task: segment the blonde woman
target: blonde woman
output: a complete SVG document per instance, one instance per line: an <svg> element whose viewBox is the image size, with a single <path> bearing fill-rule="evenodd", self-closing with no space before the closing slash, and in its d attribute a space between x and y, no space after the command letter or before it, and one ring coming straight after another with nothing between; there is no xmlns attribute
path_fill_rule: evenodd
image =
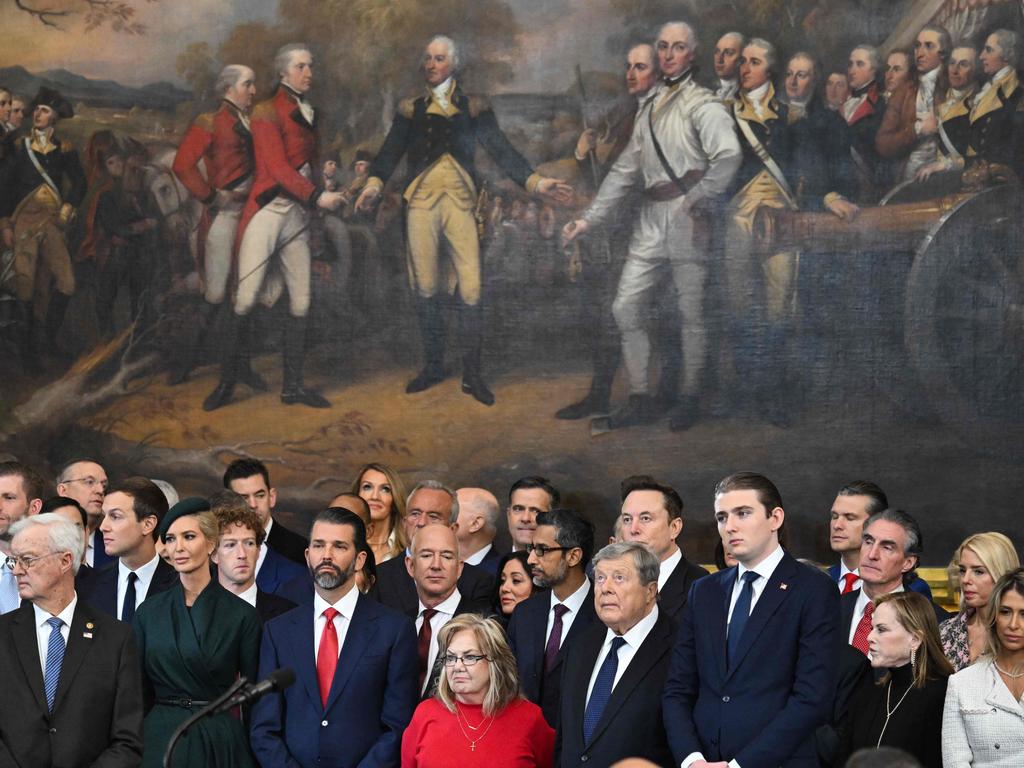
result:
<svg viewBox="0 0 1024 768"><path fill-rule="evenodd" d="M386 465L374 462L364 465L357 474L351 491L365 500L370 509L371 520L367 538L377 565L396 556L404 556L408 544L403 523L405 518L406 493L404 484L395 470Z"/></svg>
<svg viewBox="0 0 1024 768"><path fill-rule="evenodd" d="M986 651L989 619L987 606L995 583L1005 574L1021 567L1015 547L1008 537L998 532L985 532L969 536L958 548L955 558L957 564L961 595L959 612L942 623L940 627L940 635L945 653L956 671L965 668Z"/></svg>
<svg viewBox="0 0 1024 768"><path fill-rule="evenodd" d="M455 765L464 768L548 768L553 762L555 731L545 722L540 707L522 698L514 659L499 621L474 614L461 614L445 624L438 636L440 659L444 672L439 679L436 695L419 705L403 736L401 762L402 768L448 768Z"/></svg>
<svg viewBox="0 0 1024 768"><path fill-rule="evenodd" d="M840 744L836 765L842 765L851 754L861 748L887 746L899 748L916 757L924 768L942 768L940 735L947 682L953 671L942 650L933 606L926 598L916 592L899 592L885 594L875 600L871 631L868 637L869 659L876 672L883 673L877 680L871 675L865 677L851 696L849 707L840 728Z"/></svg>

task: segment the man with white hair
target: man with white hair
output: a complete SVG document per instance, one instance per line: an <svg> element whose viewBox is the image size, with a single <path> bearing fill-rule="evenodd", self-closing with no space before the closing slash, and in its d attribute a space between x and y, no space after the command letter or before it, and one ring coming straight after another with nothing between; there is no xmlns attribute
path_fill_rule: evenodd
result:
<svg viewBox="0 0 1024 768"><path fill-rule="evenodd" d="M739 72L740 60L746 40L745 36L740 32L732 31L726 33L721 36L715 46L713 58L713 67L718 80L715 95L729 106L734 100L739 89Z"/></svg>
<svg viewBox="0 0 1024 768"><path fill-rule="evenodd" d="M379 200L383 187L403 157L407 156L408 177L402 194L406 202L409 267L423 343L425 367L407 384L406 393L418 393L438 384L445 379L443 298L453 288L442 283L444 273L454 274L457 285L463 373L461 390L486 406L493 405L495 397L484 381L481 368L483 329L480 251L475 213L480 183L473 158L479 141L502 171L531 194L547 195L565 204L571 201L572 189L559 181L537 175L500 129L493 111L486 97L465 95L454 76L459 69L459 52L452 39L438 34L425 47L422 69L428 93L401 101L388 135L371 166L366 186L357 201L357 210L367 210ZM448 254L450 270L442 268L441 253Z"/></svg>
<svg viewBox="0 0 1024 768"><path fill-rule="evenodd" d="M682 325L683 368L680 399L669 425L673 429L687 429L697 418L699 390L707 352L703 302L710 244L701 233L710 227L703 214L724 194L740 163L741 151L729 114L722 102L694 80L692 66L698 42L692 27L682 22L670 22L659 30L656 48L663 81L652 89L640 107L631 140L605 178L596 197L582 217L566 225L562 239L567 243L608 221L622 201L634 190L641 191L645 199L639 214L612 310L621 334L623 358L629 381L629 402L608 417L608 427L615 428L650 422L656 416L654 399L649 393L650 340L644 312L653 294L670 274L674 283Z"/></svg>
<svg viewBox="0 0 1024 768"><path fill-rule="evenodd" d="M203 404L210 411L230 403L234 385L232 374L244 367L248 347L237 342L258 297L266 306L273 306L286 288L290 302L283 335L283 385L280 400L287 405L300 404L315 408L330 408L330 403L323 396L305 387L303 377L307 320L311 291L311 257L308 232L312 208L335 210L343 203L342 193L323 190L313 182L318 165L318 141L315 110L306 98L313 84L313 55L304 44L287 44L278 51L274 64L281 81L274 97L255 106L250 123L253 140L255 163L253 184L239 222L238 282L225 350L221 383Z"/></svg>
<svg viewBox="0 0 1024 768"><path fill-rule="evenodd" d="M501 508L494 494L483 488L466 487L458 489L456 493L459 504L459 513L457 535L461 559L464 563L481 568L496 577L497 565L502 555L494 548L494 540L497 533L497 524L501 514Z"/></svg>
<svg viewBox="0 0 1024 768"><path fill-rule="evenodd" d="M221 70L214 90L222 97L220 107L214 112L200 114L188 129L179 147L172 166L173 171L192 195L207 207L206 223L199 235L204 245L201 269L204 291L195 324L181 343L182 359L169 380L173 386L187 380L196 362L198 351L226 294L239 218L253 182L253 143L250 125L251 107L256 92L255 73L247 66L232 64ZM225 343L237 352L241 369L234 368L235 356L225 362L215 400L223 399L238 380L259 391L265 391L267 385L250 369L248 357L250 339L247 328L231 328ZM200 162L206 173L200 172Z"/></svg>
<svg viewBox="0 0 1024 768"><path fill-rule="evenodd" d="M142 756L142 724L143 706L141 669L131 626L117 622L79 601L73 580L82 560L84 542L80 530L60 514L48 513L21 520L13 526L11 549L22 607L0 618L0 668L5 669L5 689L0 701L0 764L36 768L60 765L75 768L97 765L124 768L139 766Z"/></svg>

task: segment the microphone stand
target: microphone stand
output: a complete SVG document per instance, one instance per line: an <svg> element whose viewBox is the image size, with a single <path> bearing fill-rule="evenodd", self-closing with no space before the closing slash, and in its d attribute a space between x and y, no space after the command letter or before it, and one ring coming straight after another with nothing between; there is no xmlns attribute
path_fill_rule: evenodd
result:
<svg viewBox="0 0 1024 768"><path fill-rule="evenodd" d="M174 732L168 744L163 760L163 768L171 768L173 753L178 741L182 738L190 727L200 720L210 715L220 706L235 694L249 682L246 677L240 677L221 695L183 722Z"/></svg>

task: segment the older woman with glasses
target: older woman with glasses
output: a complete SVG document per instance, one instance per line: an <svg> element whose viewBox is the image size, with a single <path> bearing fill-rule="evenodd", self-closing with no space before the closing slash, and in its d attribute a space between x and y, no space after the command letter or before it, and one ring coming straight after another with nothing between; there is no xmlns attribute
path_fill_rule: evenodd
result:
<svg viewBox="0 0 1024 768"><path fill-rule="evenodd" d="M444 669L434 697L420 704L403 736L401 760L402 768L446 768L456 764L462 768L545 768L553 763L555 733L545 721L539 707L523 698L520 693L515 661L498 620L464 613L449 621L439 632L439 653Z"/></svg>

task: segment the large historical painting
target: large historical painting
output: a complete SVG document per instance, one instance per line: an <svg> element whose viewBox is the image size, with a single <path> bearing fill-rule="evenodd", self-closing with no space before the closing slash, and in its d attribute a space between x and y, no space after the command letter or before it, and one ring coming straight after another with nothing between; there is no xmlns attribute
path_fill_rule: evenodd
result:
<svg viewBox="0 0 1024 768"><path fill-rule="evenodd" d="M5 128L3 168L26 164L35 104L46 104L59 118L55 152L78 164L55 183L63 217L31 219L40 190L15 188L16 171L4 170L5 217L21 217L0 263L0 449L51 471L72 455L102 456L111 478L134 473L171 480L183 492L210 492L230 459L249 453L268 462L284 512L299 519L351 483L357 467L373 459L395 466L409 482L430 476L502 492L525 474L546 474L607 533L618 502L619 479L642 471L677 485L688 505L685 547L690 558L710 562L715 533L710 514L713 482L731 470L756 469L775 478L788 505L791 543L800 553L826 560L825 512L837 487L856 478L872 478L925 523L927 562L940 565L967 529L1012 529L1022 495L1022 243L1017 161L936 172L925 181L902 183L905 158L880 159L869 193L852 183L863 160L823 128L792 132L791 158L816 141L859 212L851 223L820 205L760 205L746 220L746 278L736 276L736 213L725 200L702 211L705 267L682 284L664 264L646 298L626 313L616 300L619 276L644 199L622 202L607 225L563 246L562 229L585 210L626 139L637 101L626 89L627 54L671 19L688 20L700 38L691 76L715 91L714 44L731 29L773 44L774 107L796 123L805 109L786 97L787 61L800 50L817 62L812 98L844 119L851 49L877 47L878 110L885 108L889 51L905 49L904 67L914 68L914 40L924 25L941 24L953 45L983 46L997 28L1021 33L1022 3L1012 0L372 0L1 0L0 85L16 107ZM320 150L308 180L335 205L302 209L303 224L253 267L232 242L227 272L208 269L205 251L210 226L231 205L243 220L281 190L216 189L210 168L194 166L211 193L197 196L173 165L191 129L215 124L227 64L249 66L256 79L254 125L277 87L275 52L298 41L313 53L310 121ZM435 296L426 302L407 234L427 220L408 181L420 157L383 142L396 125L442 125L424 114L424 45L437 33L456 41L458 90L438 108L476 121L470 155L438 171L456 175L473 200L444 199L479 245L479 271L466 271L461 245L439 238ZM310 246L308 295L285 254L298 236ZM251 272L268 268L243 323L232 311ZM644 356L619 344L622 324L643 329ZM381 193L359 205L369 177L390 164ZM30 284L14 262L25 247L34 249ZM772 297L772 269L782 264L785 288ZM533 172L557 185L537 190ZM975 93L986 78L978 61Z"/></svg>

